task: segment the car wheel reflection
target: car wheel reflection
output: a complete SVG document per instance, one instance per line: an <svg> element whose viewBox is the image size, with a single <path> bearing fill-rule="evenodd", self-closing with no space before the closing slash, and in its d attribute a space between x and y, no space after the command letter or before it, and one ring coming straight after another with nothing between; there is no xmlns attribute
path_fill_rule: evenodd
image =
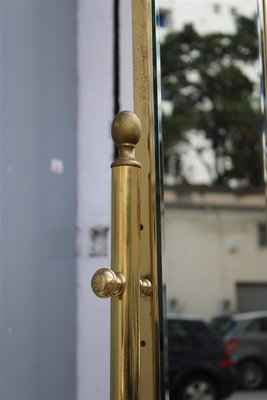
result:
<svg viewBox="0 0 267 400"><path fill-rule="evenodd" d="M259 388L263 383L264 378L264 374L263 369L259 363L253 360L248 360L241 363L238 369L239 384L241 388L248 390L251 390Z"/></svg>
<svg viewBox="0 0 267 400"><path fill-rule="evenodd" d="M188 379L181 389L180 393L177 399L178 400L215 400L217 399L216 392L214 385L204 377L193 377L189 379Z"/></svg>

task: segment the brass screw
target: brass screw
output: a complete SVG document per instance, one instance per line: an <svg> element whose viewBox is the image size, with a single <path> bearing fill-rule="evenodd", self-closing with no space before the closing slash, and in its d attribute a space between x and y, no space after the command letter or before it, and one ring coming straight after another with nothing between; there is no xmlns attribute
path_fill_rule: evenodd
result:
<svg viewBox="0 0 267 400"><path fill-rule="evenodd" d="M153 292L152 288L152 284L149 279L145 278L141 278L140 281L140 291L142 296L152 296L152 292Z"/></svg>

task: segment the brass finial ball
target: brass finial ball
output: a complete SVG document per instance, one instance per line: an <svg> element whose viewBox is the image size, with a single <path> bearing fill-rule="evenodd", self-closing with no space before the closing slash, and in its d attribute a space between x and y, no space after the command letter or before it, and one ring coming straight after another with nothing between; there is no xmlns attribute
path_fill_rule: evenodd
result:
<svg viewBox="0 0 267 400"><path fill-rule="evenodd" d="M135 113L128 111L122 111L117 114L114 119L112 125L112 137L114 142L118 145L128 143L134 145L136 145L140 139L141 135L141 124L139 119Z"/></svg>

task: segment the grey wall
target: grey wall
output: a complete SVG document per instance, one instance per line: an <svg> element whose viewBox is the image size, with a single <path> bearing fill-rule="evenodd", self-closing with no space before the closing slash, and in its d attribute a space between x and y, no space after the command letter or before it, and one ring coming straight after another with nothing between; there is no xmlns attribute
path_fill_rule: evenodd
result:
<svg viewBox="0 0 267 400"><path fill-rule="evenodd" d="M76 50L76 3L71 0L51 1L1 0L1 223L1 399L57 399L74 399L75 395L75 226L76 152L75 78ZM64 173L56 174L51 171L50 164L53 158L64 160Z"/></svg>

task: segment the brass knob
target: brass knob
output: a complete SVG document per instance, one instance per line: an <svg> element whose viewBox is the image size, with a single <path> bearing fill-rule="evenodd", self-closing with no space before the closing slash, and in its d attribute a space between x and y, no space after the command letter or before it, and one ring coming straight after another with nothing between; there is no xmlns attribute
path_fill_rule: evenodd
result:
<svg viewBox="0 0 267 400"><path fill-rule="evenodd" d="M124 276L120 273L116 273L110 269L102 268L95 272L91 280L91 284L93 292L100 298L105 298L110 297L114 295L118 296L122 294L125 288L125 280Z"/></svg>
<svg viewBox="0 0 267 400"><path fill-rule="evenodd" d="M152 296L152 284L149 279L145 278L141 278L140 281L140 291L142 296Z"/></svg>
<svg viewBox="0 0 267 400"><path fill-rule="evenodd" d="M141 167L141 165L135 158L135 146L139 141L141 137L141 124L136 114L132 112L128 111L120 111L115 117L112 124L112 136L113 140L117 146L118 150L118 156L116 160L112 163L112 167L117 166L125 165L132 166Z"/></svg>

